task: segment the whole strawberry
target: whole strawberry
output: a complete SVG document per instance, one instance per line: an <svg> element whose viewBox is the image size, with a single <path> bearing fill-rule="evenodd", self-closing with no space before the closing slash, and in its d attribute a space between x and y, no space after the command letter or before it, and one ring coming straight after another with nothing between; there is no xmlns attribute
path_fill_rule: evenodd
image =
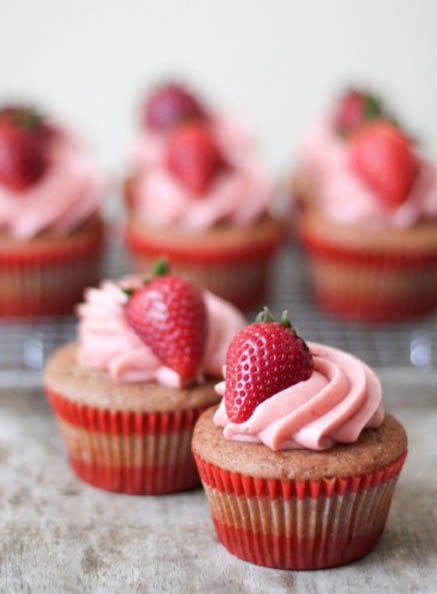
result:
<svg viewBox="0 0 437 594"><path fill-rule="evenodd" d="M377 194L388 208L396 207L404 202L415 180L418 168L416 159L411 147L411 142L398 127L391 123L380 120L375 120L362 127L351 139L349 149L349 155L351 167L367 186Z"/></svg>
<svg viewBox="0 0 437 594"><path fill-rule="evenodd" d="M136 290L130 297L126 307L126 317L131 326L162 363L179 374L184 382L194 379L197 375L204 356L207 328L207 315L205 305L201 293L187 281L167 274L167 268L161 260L155 268L155 273L160 275L146 283L144 287Z"/></svg>
<svg viewBox="0 0 437 594"><path fill-rule="evenodd" d="M162 132L168 131L174 128L182 122L197 121L204 121L208 118L206 112L195 96L182 86L174 83L171 83L160 87L152 93L146 102L143 109L143 124L150 129L155 131Z"/></svg>
<svg viewBox="0 0 437 594"><path fill-rule="evenodd" d="M169 169L190 191L199 196L206 192L218 172L224 168L224 160L217 146L206 127L196 123L191 123L177 129L170 140L167 157L167 164Z"/></svg>
<svg viewBox="0 0 437 594"><path fill-rule="evenodd" d="M383 117L383 105L379 98L368 92L355 89L350 89L341 97L334 115L334 125L337 132L343 136L348 136L362 124L373 119Z"/></svg>
<svg viewBox="0 0 437 594"><path fill-rule="evenodd" d="M226 379L225 404L227 415L232 422L241 423L248 419L258 405L275 394L299 382L309 378L313 370L313 362L311 353L305 342L299 337L291 326L286 312L284 312L279 323L275 322L271 313L266 309L259 315L256 322L247 326L234 337L228 349L226 360Z"/></svg>
<svg viewBox="0 0 437 594"><path fill-rule="evenodd" d="M45 129L41 117L35 111L30 108L6 106L0 110L0 183L13 191L20 192L37 182L43 175L47 166L46 146L47 148Z"/></svg>

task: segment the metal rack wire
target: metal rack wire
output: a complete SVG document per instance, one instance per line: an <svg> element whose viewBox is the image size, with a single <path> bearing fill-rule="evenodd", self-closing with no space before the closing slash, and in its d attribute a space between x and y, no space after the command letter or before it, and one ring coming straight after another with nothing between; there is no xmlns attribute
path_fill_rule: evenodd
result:
<svg viewBox="0 0 437 594"><path fill-rule="evenodd" d="M311 300L299 251L295 245L287 245L280 253L273 272L272 290L267 303L276 314L288 308L294 324L306 339L329 344L355 354L376 368L388 367L429 369L437 366L437 315L421 320L399 324L371 325L345 322L319 312ZM0 386L40 386L42 369L46 357L59 345L75 337L75 320L73 316L55 318L43 318L29 322L17 320L4 321L0 325ZM105 263L105 276L116 278L129 271L128 261L120 245L115 241ZM247 319L254 319L251 312Z"/></svg>

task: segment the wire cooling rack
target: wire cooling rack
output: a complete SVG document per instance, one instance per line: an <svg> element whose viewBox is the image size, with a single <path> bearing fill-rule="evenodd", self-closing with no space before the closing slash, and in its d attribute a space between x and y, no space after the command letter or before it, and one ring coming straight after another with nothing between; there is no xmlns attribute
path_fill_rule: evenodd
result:
<svg viewBox="0 0 437 594"><path fill-rule="evenodd" d="M307 340L326 343L357 355L374 368L406 368L429 369L437 367L437 315L420 320L401 324L373 325L344 322L319 312L313 304L307 285L301 254L295 245L288 245L283 248L276 261L271 285L272 289L267 301L272 311L278 314L284 309L288 309L293 323ZM11 320L0 322L0 386L40 386L42 369L46 358L57 346L75 337L75 319L71 316L54 319L44 318L30 322ZM105 276L116 278L129 271L128 259L118 243L114 241L105 263ZM256 312L248 314L248 319L252 320Z"/></svg>

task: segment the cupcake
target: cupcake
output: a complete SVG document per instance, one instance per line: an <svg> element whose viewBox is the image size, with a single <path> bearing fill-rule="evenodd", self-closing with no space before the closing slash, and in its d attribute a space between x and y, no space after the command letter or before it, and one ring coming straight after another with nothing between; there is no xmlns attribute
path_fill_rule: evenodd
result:
<svg viewBox="0 0 437 594"><path fill-rule="evenodd" d="M152 260L165 254L175 272L191 279L198 285L209 290L243 308L250 308L261 299L265 291L271 262L283 234L282 225L269 214L272 192L266 176L255 155L252 141L240 124L227 116L212 113L187 90L177 84L170 84L154 90L144 105L142 127L136 147L132 172L125 184L125 196L128 213L126 237L137 271L148 270Z"/></svg>
<svg viewBox="0 0 437 594"><path fill-rule="evenodd" d="M231 342L226 356L225 381L217 385L217 392L224 397L219 406L211 408L200 416L195 428L192 447L208 501L218 540L234 555L256 564L285 569L318 569L346 564L365 555L373 549L383 532L396 482L406 456L407 438L402 425L383 409L381 385L376 375L367 365L350 354L316 343L306 344L292 329L285 315L278 324L266 315L261 321L247 326Z"/></svg>
<svg viewBox="0 0 437 594"><path fill-rule="evenodd" d="M81 143L70 132L28 107L7 106L0 109L0 316L33 316L69 313L81 298L83 290L87 285L97 282L103 235L102 222L99 215L100 194L95 171Z"/></svg>
<svg viewBox="0 0 437 594"><path fill-rule="evenodd" d="M219 376L227 345L232 337L244 324L242 316L235 307L209 292L200 292L188 282L168 274L161 268L161 275L147 281L138 276L127 277L118 282L104 281L99 288L87 289L84 302L78 306L79 326L78 341L59 348L48 361L44 377L46 392L60 426L72 468L81 479L99 488L126 493L157 494L180 491L194 487L199 479L190 449L190 442L195 421L201 412L218 401L213 378Z"/></svg>
<svg viewBox="0 0 437 594"><path fill-rule="evenodd" d="M317 302L327 311L357 320L380 321L393 321L432 312L437 306L437 169L376 98L362 91L349 91L341 100L333 112L315 126L305 141L294 187L299 213L298 229L303 247L307 255L309 274Z"/></svg>

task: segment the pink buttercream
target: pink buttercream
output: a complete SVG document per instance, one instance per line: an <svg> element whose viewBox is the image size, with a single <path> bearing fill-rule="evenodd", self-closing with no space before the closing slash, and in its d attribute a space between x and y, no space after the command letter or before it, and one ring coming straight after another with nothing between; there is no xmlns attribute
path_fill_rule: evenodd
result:
<svg viewBox="0 0 437 594"><path fill-rule="evenodd" d="M415 149L416 157L419 164L419 173L405 202L395 209L387 208L375 193L371 191L353 171L350 166L346 141L336 135L330 118L317 123L304 142L300 167L303 174L314 178L317 182L319 203L327 217L340 223L349 224L362 224L376 228L408 228L421 219L437 217L437 166L428 161Z"/></svg>
<svg viewBox="0 0 437 594"><path fill-rule="evenodd" d="M163 134L143 133L139 138L135 153L134 167L137 177L135 192L135 200L136 214L153 226L177 226L189 230L203 230L223 220L239 225L250 224L259 218L267 209L271 194L271 189L264 172L254 156L254 148L247 134L236 122L228 118L217 118L212 121L211 130L220 150L230 167L218 174L206 196L193 196L190 192L167 168L166 159L169 137Z"/></svg>
<svg viewBox="0 0 437 594"><path fill-rule="evenodd" d="M18 194L0 184L0 229L14 237L22 239L32 238L42 231L49 231L61 235L72 230L88 219L99 207L100 199L99 184L93 167L84 149L77 139L65 131L58 130L50 140L48 157L49 163L47 171L37 183Z"/></svg>
<svg viewBox="0 0 437 594"><path fill-rule="evenodd" d="M181 377L174 371L162 365L149 348L129 325L125 317L124 307L128 298L121 287L139 288L143 283L142 277L133 276L122 279L119 283L104 281L99 288L91 288L86 291L85 302L78 306L77 311L80 319L79 326L79 338L78 361L81 366L106 370L115 381L124 382L140 382L155 381L171 387L182 387ZM197 381L203 381L203 375L220 376L228 344L234 336L246 324L243 316L235 307L206 290L204 297L208 319L208 330L205 357Z"/></svg>
<svg viewBox="0 0 437 594"><path fill-rule="evenodd" d="M314 343L309 343L314 362L314 371L309 379L298 383L274 395L257 406L250 418L242 423L231 423L227 416L223 399L214 417L214 422L224 429L225 438L237 441L261 442L273 450L281 450L303 448L315 450L324 450L337 443L351 443L356 441L364 428L377 427L382 423L384 416L381 385L376 375L365 363L353 356L337 349ZM215 386L219 395L224 395L226 381Z"/></svg>

